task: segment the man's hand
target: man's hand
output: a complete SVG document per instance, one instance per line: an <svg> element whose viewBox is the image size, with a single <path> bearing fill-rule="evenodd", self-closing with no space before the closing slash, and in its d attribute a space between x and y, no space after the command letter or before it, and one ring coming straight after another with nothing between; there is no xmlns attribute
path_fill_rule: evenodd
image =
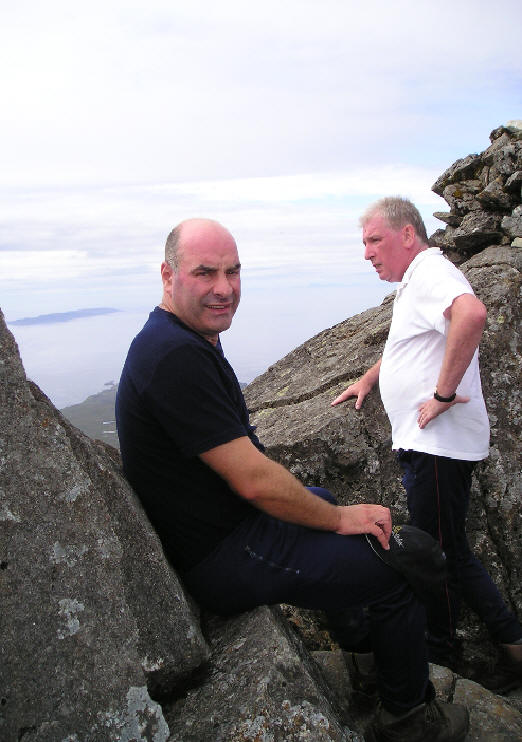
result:
<svg viewBox="0 0 522 742"><path fill-rule="evenodd" d="M358 381L352 384L331 403L331 406L335 406L354 396L358 397L355 404L356 411L360 409L365 398L378 380L381 362L380 358Z"/></svg>
<svg viewBox="0 0 522 742"><path fill-rule="evenodd" d="M419 406L418 424L420 429L425 428L429 422L447 410L455 404L460 403L468 403L471 398L457 395L453 401L449 403L440 402L434 398L431 399L423 403Z"/></svg>
<svg viewBox="0 0 522 742"><path fill-rule="evenodd" d="M331 406L335 406L345 401L355 395L357 398L355 405L355 409L360 409L364 399L371 390L372 386L368 384L364 384L362 378L353 384L352 384L333 401L331 402Z"/></svg>
<svg viewBox="0 0 522 742"><path fill-rule="evenodd" d="M392 527L391 514L389 509L380 505L370 504L358 504L360 505L342 506L337 506L340 513L339 523L336 533L343 535L349 535L370 533L375 536L385 550L389 550L389 541Z"/></svg>

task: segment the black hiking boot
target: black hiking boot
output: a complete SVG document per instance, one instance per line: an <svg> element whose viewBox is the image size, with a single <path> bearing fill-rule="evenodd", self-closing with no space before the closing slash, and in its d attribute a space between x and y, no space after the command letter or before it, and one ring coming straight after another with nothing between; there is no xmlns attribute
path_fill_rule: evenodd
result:
<svg viewBox="0 0 522 742"><path fill-rule="evenodd" d="M501 695L517 688L522 687L522 638L513 644L500 644L498 647L498 660L493 664L489 664L475 673L473 679L484 687L493 692Z"/></svg>
<svg viewBox="0 0 522 742"><path fill-rule="evenodd" d="M463 742L469 730L469 714L465 707L433 700L416 707L402 716L395 716L381 708L375 720L369 726L365 732L365 742Z"/></svg>

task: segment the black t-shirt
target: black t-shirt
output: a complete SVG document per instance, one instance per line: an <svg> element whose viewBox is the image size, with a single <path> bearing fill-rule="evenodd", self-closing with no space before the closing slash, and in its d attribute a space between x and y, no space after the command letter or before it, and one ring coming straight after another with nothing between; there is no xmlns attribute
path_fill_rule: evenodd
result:
<svg viewBox="0 0 522 742"><path fill-rule="evenodd" d="M200 460L197 455L242 436L249 436L255 446L263 450L250 424L243 395L233 369L223 355L220 343L215 346L185 325L173 314L156 307L142 330L132 342L120 379L116 401L116 418L125 475L138 495L172 562L179 570L186 570L200 561L254 509L248 502L232 492L227 483Z"/></svg>

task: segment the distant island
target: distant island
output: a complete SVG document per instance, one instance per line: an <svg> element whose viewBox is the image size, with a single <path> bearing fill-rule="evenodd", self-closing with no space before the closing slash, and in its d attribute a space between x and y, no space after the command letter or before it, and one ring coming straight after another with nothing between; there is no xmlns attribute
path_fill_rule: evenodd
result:
<svg viewBox="0 0 522 742"><path fill-rule="evenodd" d="M71 321L75 319L119 312L120 310L113 308L99 307L97 308L88 308L59 313L44 314L32 317L27 317L8 322L9 325L30 325L47 324Z"/></svg>

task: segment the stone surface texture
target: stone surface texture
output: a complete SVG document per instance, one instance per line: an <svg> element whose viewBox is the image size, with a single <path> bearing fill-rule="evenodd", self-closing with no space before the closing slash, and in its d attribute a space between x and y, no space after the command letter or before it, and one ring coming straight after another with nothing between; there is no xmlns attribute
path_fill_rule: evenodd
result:
<svg viewBox="0 0 522 742"><path fill-rule="evenodd" d="M118 451L85 437L61 416L39 389L26 379L17 347L0 314L0 739L4 742L311 742L363 742L363 731L375 707L357 705L340 649L324 637L324 627L314 614L266 606L228 620L200 614L164 556L160 543L121 472ZM488 321L481 349L483 383L492 426L491 456L477 468L469 526L471 541L514 609L522 612L520 459L520 254L521 124L513 122L491 133L491 146L483 153L465 157L446 171L433 188L446 197L451 211L440 213L446 226L433 238L463 269L488 309ZM389 328L392 296L378 306L319 334L281 360L249 386L245 396L269 455L283 463L305 483L328 486L343 502L378 501L392 506L397 520L406 516L400 476L391 451L390 429L377 392L371 395L357 414L352 403L332 409L329 401L379 357ZM471 715L470 740L513 742L522 738L522 689L502 699L442 667L430 666L438 697L467 705ZM463 623L464 637L485 653L486 639L471 615Z"/></svg>
<svg viewBox="0 0 522 742"><path fill-rule="evenodd" d="M200 742L204 740L238 742L267 739L277 742L309 740L345 742L356 738L351 730L343 726L338 718L339 712L328 698L329 692L316 664L297 639L290 631L278 609L263 607L226 621L214 618L207 623L206 632L212 651L211 671L204 683L187 694L173 709L172 716L167 714L171 731L171 742ZM219 710L219 713L202 714L202 709Z"/></svg>
<svg viewBox="0 0 522 742"><path fill-rule="evenodd" d="M164 558L161 545L132 491L119 473L119 462L110 448L94 442L69 425L34 384L27 382L15 343L0 314L0 589L1 593L0 694L0 740L32 740L166 740L169 732L160 705L152 698L186 685L195 671L208 657L208 648L177 577Z"/></svg>
<svg viewBox="0 0 522 742"><path fill-rule="evenodd" d="M430 238L430 244L441 247L457 265L491 244L511 244L514 239L522 236L522 210L520 206L522 175L522 122L513 121L492 131L490 138L491 144L484 152L459 159L440 176L432 187L433 191L444 198L450 207L450 215L438 212L434 214L453 229L438 229Z"/></svg>

